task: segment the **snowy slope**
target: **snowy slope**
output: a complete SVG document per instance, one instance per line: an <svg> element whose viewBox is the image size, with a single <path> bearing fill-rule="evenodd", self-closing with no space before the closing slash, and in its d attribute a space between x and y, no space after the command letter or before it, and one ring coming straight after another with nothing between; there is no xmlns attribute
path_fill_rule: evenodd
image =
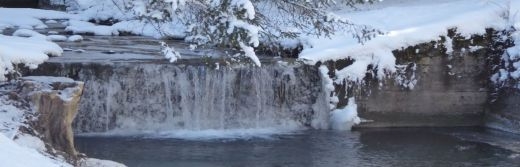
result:
<svg viewBox="0 0 520 167"><path fill-rule="evenodd" d="M4 135L0 133L0 163L2 166L17 167L71 167L71 165L50 158L43 155L36 150L18 144Z"/></svg>
<svg viewBox="0 0 520 167"><path fill-rule="evenodd" d="M57 158L51 158L45 151L46 149L44 143L38 138L30 135L24 134L19 131L19 128L28 125L23 122L26 122L26 115L32 112L15 106L19 106L16 101L9 100L6 95L0 95L0 166L13 167L69 167L73 166L67 163L63 159ZM0 91L7 91L2 88Z"/></svg>
<svg viewBox="0 0 520 167"><path fill-rule="evenodd" d="M22 121L26 121L23 115L24 111L19 109L11 104L7 104L4 100L5 99L0 99L0 133L8 138L12 139L18 132L19 127L23 125Z"/></svg>

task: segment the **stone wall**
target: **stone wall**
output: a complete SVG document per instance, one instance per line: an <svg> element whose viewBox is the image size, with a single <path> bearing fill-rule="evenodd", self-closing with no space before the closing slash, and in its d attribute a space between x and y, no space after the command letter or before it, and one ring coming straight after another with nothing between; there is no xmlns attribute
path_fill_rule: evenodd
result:
<svg viewBox="0 0 520 167"><path fill-rule="evenodd" d="M336 91L340 99L338 106L345 106L348 98L354 96L357 102L359 116L367 121L360 124L356 128L377 127L436 127L459 126L484 126L484 118L489 98L489 58L496 54L490 46L492 47L494 31L488 30L487 34L480 36L474 36L468 39L458 36L455 30L450 30L447 37L443 37L439 40L393 51L397 59L397 63L405 67L401 72L383 81L366 78L365 83L346 90L345 85L336 85ZM340 69L351 63L348 59L335 62L329 62L329 69ZM411 87L405 86L395 79L399 76L417 82ZM447 38L452 39L453 51L448 53L444 46Z"/></svg>
<svg viewBox="0 0 520 167"><path fill-rule="evenodd" d="M357 96L358 108L358 114L363 118L374 122L363 123L358 127L397 127L438 126L473 126L482 125L483 117L488 94L486 84L480 81L486 78L481 78L481 74L485 63L483 56L469 55L460 56L460 61L449 61L447 56L438 55L420 58L416 63L417 67L415 74L417 78L417 83L412 90L404 88L392 81L388 81L381 87L375 86L370 89L368 95L362 94ZM452 68L448 68L450 64Z"/></svg>

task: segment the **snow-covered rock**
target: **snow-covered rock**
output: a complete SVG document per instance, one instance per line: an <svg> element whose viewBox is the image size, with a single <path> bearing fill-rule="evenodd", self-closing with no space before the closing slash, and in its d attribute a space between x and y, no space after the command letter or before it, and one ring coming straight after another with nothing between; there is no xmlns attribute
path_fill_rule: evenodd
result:
<svg viewBox="0 0 520 167"><path fill-rule="evenodd" d="M73 32L75 34L86 34L90 33L91 34L104 36L119 35L119 31L111 26L97 25L94 24L89 22L84 21L70 20L68 23L69 27L68 25L65 30Z"/></svg>
<svg viewBox="0 0 520 167"><path fill-rule="evenodd" d="M83 37L80 35L73 35L69 37L68 36L68 41L73 42L79 42L83 40Z"/></svg>
<svg viewBox="0 0 520 167"><path fill-rule="evenodd" d="M30 35L35 35L36 37L25 38L23 37L10 36L0 35L0 81L3 81L7 79L4 75L14 72L14 65L19 64L23 64L31 69L35 69L40 64L47 60L51 56L60 56L63 52L62 48L56 44L45 40L44 36L40 34L35 34L29 30L17 31L19 34Z"/></svg>
<svg viewBox="0 0 520 167"><path fill-rule="evenodd" d="M45 39L46 37L46 36L39 33L35 31L27 29L19 29L15 31L12 35L14 36L21 37L25 37L40 38Z"/></svg>
<svg viewBox="0 0 520 167"><path fill-rule="evenodd" d="M56 42L60 42L67 41L67 37L62 35L49 35L45 38L49 41Z"/></svg>
<svg viewBox="0 0 520 167"><path fill-rule="evenodd" d="M59 23L55 20L48 20L44 22L47 24L55 24Z"/></svg>
<svg viewBox="0 0 520 167"><path fill-rule="evenodd" d="M35 109L39 114L37 121L37 127L32 127L38 132L43 135L47 142L56 150L64 152L67 159L77 159L77 153L74 147L73 140L72 122L78 110L79 101L83 90L83 82L75 81L69 78L59 77L38 76L22 77L22 86L21 95L31 99Z"/></svg>
<svg viewBox="0 0 520 167"><path fill-rule="evenodd" d="M12 28L16 27L26 29L33 29L38 28L40 29L48 27L40 19L67 19L76 18L77 16L63 12L59 11L47 10L36 9L22 8L0 8L0 23L0 31L6 28Z"/></svg>
<svg viewBox="0 0 520 167"><path fill-rule="evenodd" d="M79 164L79 167L126 167L126 165L112 161L108 160L104 160L92 158L86 158L88 159L81 160Z"/></svg>

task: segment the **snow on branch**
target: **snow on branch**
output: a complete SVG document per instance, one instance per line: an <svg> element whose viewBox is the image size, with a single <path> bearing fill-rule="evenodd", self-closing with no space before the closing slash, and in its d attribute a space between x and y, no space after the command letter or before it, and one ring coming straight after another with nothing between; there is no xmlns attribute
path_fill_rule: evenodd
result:
<svg viewBox="0 0 520 167"><path fill-rule="evenodd" d="M253 53L260 47L277 48L282 44L281 40L294 39L307 35L328 36L340 31L351 32L352 36L361 42L372 37L379 32L364 25L359 26L345 19L328 12L329 8L341 3L350 6L360 3L372 2L372 0L343 0L339 1L321 0L269 0L265 1L251 0L155 0L153 1L135 1L131 3L135 15L144 20L158 22L169 22L178 21L187 26L186 41L199 45L225 47L231 48L243 52L244 56L251 58L255 64L259 64L256 54L251 54L251 48Z"/></svg>
<svg viewBox="0 0 520 167"><path fill-rule="evenodd" d="M174 48L169 46L164 42L161 41L160 44L162 48L161 52L169 61L173 63L174 62L178 60L181 56L179 52L175 51L175 49Z"/></svg>

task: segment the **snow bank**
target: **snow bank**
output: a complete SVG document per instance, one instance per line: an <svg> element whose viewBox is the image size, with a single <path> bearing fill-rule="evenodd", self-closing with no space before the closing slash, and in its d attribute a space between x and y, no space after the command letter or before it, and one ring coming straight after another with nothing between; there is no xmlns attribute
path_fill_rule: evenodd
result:
<svg viewBox="0 0 520 167"><path fill-rule="evenodd" d="M161 23L150 23L146 21L136 20L125 20L112 25L114 29L120 32L126 32L139 35L148 36L156 38L167 37L171 37L182 38L186 36L186 27L181 23L177 21Z"/></svg>
<svg viewBox="0 0 520 167"><path fill-rule="evenodd" d="M126 167L126 165L112 161L106 160L97 159L93 158L88 158L80 162L80 167Z"/></svg>
<svg viewBox="0 0 520 167"><path fill-rule="evenodd" d="M77 16L79 20L96 20L96 21L113 19L116 20L128 20L131 18L136 17L130 12L125 12L123 8L128 5L131 1L119 0L75 0L76 4L70 7L74 8L73 12L79 13Z"/></svg>
<svg viewBox="0 0 520 167"><path fill-rule="evenodd" d="M313 64L330 60L336 60L350 58L355 60L354 64L338 71L337 75L336 82L345 80L358 81L364 77L368 65L373 65L378 68L377 77L384 77L386 73L394 73L396 70L395 65L395 58L391 51L394 50L427 42L439 40L441 36L447 36L447 29L457 28L457 32L464 36L469 36L475 34L484 34L486 28L503 29L507 27L507 20L502 17L502 13L508 10L502 6L506 4L507 0L500 0L492 2L476 0L456 0L454 1L443 1L435 3L428 3L425 1L418 2L411 5L402 5L410 2L403 1L389 1L386 7L355 12L349 11L335 11L340 16L347 17L357 24L361 24L370 25L387 33L380 35L373 39L362 44L359 43L347 33L333 36L332 39L324 38L310 39L311 47L304 48L299 58L309 64ZM426 11L436 11L434 12L424 12Z"/></svg>
<svg viewBox="0 0 520 167"><path fill-rule="evenodd" d="M39 33L35 31L28 29L20 29L16 30L12 35L14 36L21 37L30 37L44 39L46 38L46 36Z"/></svg>
<svg viewBox="0 0 520 167"><path fill-rule="evenodd" d="M6 137L10 139L14 138L18 131L18 128L23 125L22 122L26 119L23 117L24 111L19 109L16 107L12 105L7 103L2 99L0 99L0 134L2 134Z"/></svg>
<svg viewBox="0 0 520 167"><path fill-rule="evenodd" d="M13 8L0 8L0 23L0 31L6 28L11 28L15 27L27 29L42 29L48 27L39 19L73 19L77 18L77 16L63 12L58 11L46 10L35 9Z"/></svg>
<svg viewBox="0 0 520 167"><path fill-rule="evenodd" d="M45 40L40 37L31 37L27 38L11 36L0 35L0 81L6 80L5 75L14 71L14 64L23 64L27 67L31 69L35 69L38 65L42 63L48 59L48 55L53 56L60 56L63 52L62 48L56 44Z"/></svg>
<svg viewBox="0 0 520 167"><path fill-rule="evenodd" d="M46 148L45 149L45 144L42 140L37 137L31 135L25 134L21 133L23 134L18 134L16 139L14 141L18 144L25 147L36 150L40 152L45 152Z"/></svg>
<svg viewBox="0 0 520 167"><path fill-rule="evenodd" d="M97 25L94 24L89 22L76 20L71 20L67 23L68 25L65 30L73 32L75 34L79 34L90 33L96 35L108 36L113 35L119 35L119 32L111 26Z"/></svg>
<svg viewBox="0 0 520 167"><path fill-rule="evenodd" d="M83 37L80 35L73 35L69 37L68 38L67 40L71 42L79 42L83 40Z"/></svg>
<svg viewBox="0 0 520 167"><path fill-rule="evenodd" d="M2 151L0 151L0 161L2 166L17 167L72 167L72 165L56 160L50 158L45 156L37 151L37 150L22 146L16 143L12 140L7 137L3 134L0 134L0 147Z"/></svg>
<svg viewBox="0 0 520 167"><path fill-rule="evenodd" d="M62 35L49 35L45 38L49 41L58 42L62 42L67 41L67 37Z"/></svg>

